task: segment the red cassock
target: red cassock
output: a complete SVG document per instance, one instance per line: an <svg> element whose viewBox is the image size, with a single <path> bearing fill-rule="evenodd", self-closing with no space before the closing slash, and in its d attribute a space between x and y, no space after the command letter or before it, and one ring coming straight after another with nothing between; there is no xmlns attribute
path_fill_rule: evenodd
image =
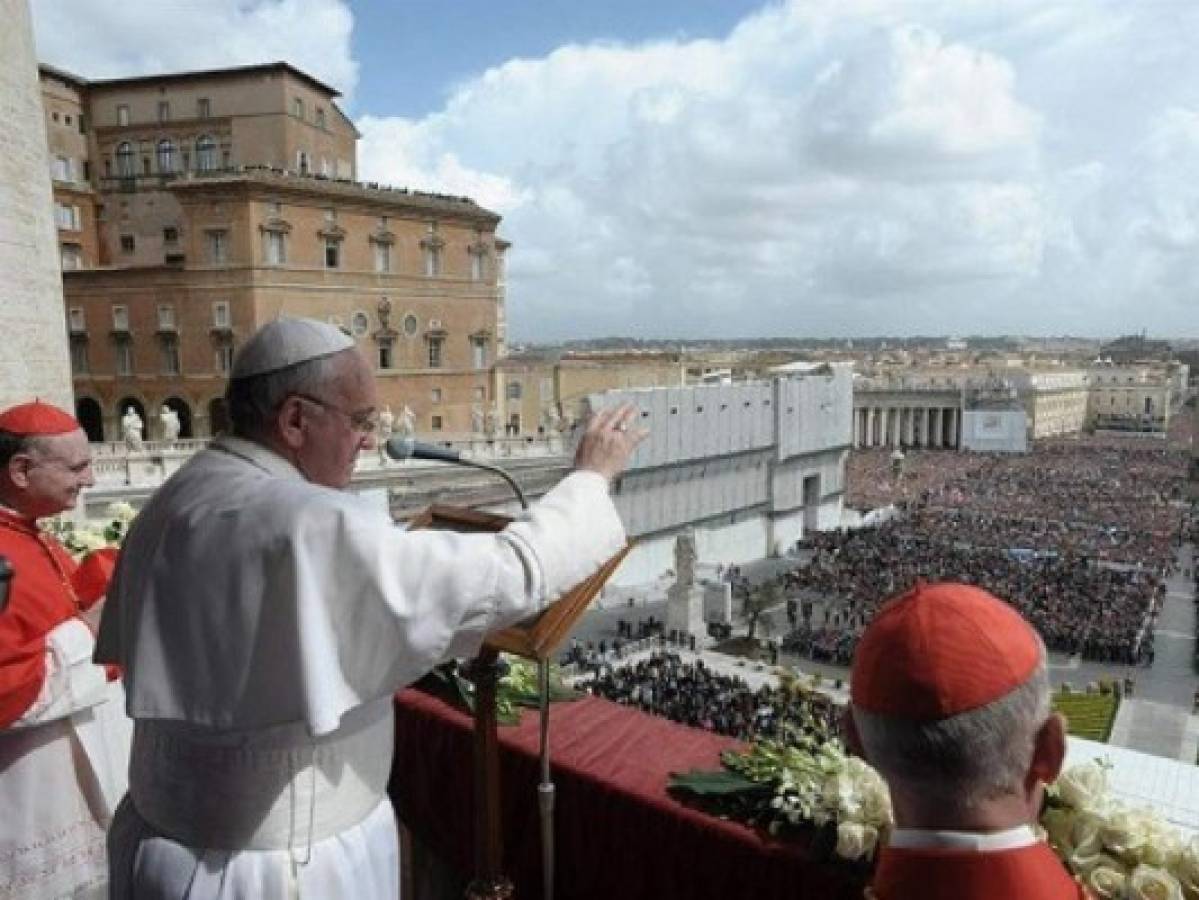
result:
<svg viewBox="0 0 1199 900"><path fill-rule="evenodd" d="M880 900L1088 900L1092 897L1068 872L1046 844L1039 842L1028 847L990 852L975 852L945 849L883 849L873 883L866 896Z"/></svg>
<svg viewBox="0 0 1199 900"><path fill-rule="evenodd" d="M6 510L0 510L0 554L8 558L14 572L7 609L0 616L0 728L8 727L22 716L37 698L45 678L46 638L52 630L92 605L103 595L115 561L115 551L98 551L78 564L55 538L40 531L33 523Z"/></svg>

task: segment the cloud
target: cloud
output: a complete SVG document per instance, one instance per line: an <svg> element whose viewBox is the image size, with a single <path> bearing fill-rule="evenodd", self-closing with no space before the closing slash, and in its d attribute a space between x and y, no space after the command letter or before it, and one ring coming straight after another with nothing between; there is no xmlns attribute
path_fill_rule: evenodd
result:
<svg viewBox="0 0 1199 900"><path fill-rule="evenodd" d="M1020 97L1013 63L991 50L962 42L926 23L866 17L772 6L745 21L725 39L563 47L542 59L511 61L460 87L442 110L420 121L362 118L361 169L374 177L474 195L505 215L504 232L513 242L509 273L510 318L515 335L536 339L608 333L723 335L965 329L948 314L936 323L905 320L903 304L930 296L970 295L1036 278L1052 216L1043 182L1041 115Z"/></svg>
<svg viewBox="0 0 1199 900"><path fill-rule="evenodd" d="M348 2L341 0L206 0L202 3L99 3L94 0L32 0L34 24L39 59L90 79L262 63L285 60L328 83L351 99L358 78L358 66L352 57L350 43L353 21Z"/></svg>

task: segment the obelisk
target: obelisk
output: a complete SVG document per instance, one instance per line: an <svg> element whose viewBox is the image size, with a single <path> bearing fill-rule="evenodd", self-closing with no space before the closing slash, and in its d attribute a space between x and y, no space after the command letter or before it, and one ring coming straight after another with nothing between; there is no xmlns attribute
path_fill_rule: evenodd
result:
<svg viewBox="0 0 1199 900"><path fill-rule="evenodd" d="M42 107L30 11L27 0L0 0L0 103L0 215L0 408L37 396L73 411L73 399L57 237L52 216L52 197L45 122Z"/></svg>

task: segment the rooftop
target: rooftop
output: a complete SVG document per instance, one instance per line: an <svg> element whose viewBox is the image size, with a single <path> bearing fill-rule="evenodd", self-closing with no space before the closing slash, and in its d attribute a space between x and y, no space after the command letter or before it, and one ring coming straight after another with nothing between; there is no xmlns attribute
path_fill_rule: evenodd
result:
<svg viewBox="0 0 1199 900"><path fill-rule="evenodd" d="M90 80L44 63L39 65L40 71L82 87L97 88L125 87L166 82L197 80L210 80L220 78L238 78L254 75L277 73L289 73L333 98L342 96L338 90L284 61L267 63L203 70L186 71Z"/></svg>

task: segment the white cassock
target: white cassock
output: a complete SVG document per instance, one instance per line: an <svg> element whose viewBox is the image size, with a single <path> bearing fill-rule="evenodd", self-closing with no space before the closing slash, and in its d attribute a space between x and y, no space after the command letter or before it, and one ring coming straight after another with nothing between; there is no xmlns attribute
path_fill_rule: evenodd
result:
<svg viewBox="0 0 1199 900"><path fill-rule="evenodd" d="M135 719L129 793L108 838L113 898L397 898L399 861L396 825L386 790L393 749L393 694L445 659L475 656L485 633L526 617L582 580L624 545L625 536L602 475L574 472L538 502L528 516L497 535L403 531L384 514L350 494L310 484L286 461L258 444L226 437L199 454L162 487L138 516L122 550L101 627L96 659L124 665L129 715Z"/></svg>
<svg viewBox="0 0 1199 900"><path fill-rule="evenodd" d="M100 899L108 896L103 836L125 788L131 723L125 717L120 682L108 682L104 668L91 663L95 640L88 626L76 617L55 627L46 637L45 676L38 697L22 717L0 732L0 900L56 900L63 897Z"/></svg>

